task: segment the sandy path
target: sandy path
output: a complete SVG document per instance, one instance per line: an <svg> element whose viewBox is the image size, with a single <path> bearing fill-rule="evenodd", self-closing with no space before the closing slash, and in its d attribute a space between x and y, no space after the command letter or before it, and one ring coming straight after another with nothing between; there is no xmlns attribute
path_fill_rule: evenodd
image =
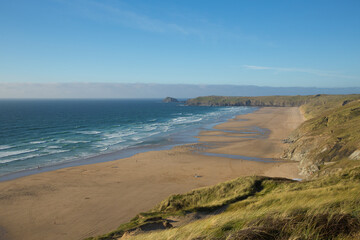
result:
<svg viewBox="0 0 360 240"><path fill-rule="evenodd" d="M297 163L265 163L210 156L206 156L193 152L194 145L184 145L170 150L149 152L138 154L132 157L110 162L75 167L29 176L6 182L0 182L0 239L8 239L12 240L23 239L82 239L86 237L102 234L115 229L119 224L127 221L140 212L148 210L170 194L187 192L192 189L213 184L238 177L253 174L297 178ZM298 108L263 108L254 113L240 116L249 120L243 121L236 119L217 126L217 130L200 133L199 139L201 143L195 145L195 149L203 143L212 145L207 152L234 154L257 157L279 157L284 146L281 141L304 120ZM265 133L239 133L245 129L251 129L255 126L265 129ZM203 176L195 179L194 174Z"/></svg>

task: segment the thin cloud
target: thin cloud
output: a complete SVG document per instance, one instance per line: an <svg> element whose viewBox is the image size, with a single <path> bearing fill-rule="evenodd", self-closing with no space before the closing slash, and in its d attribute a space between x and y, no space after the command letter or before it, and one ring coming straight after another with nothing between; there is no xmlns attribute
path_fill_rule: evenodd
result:
<svg viewBox="0 0 360 240"><path fill-rule="evenodd" d="M117 4L116 6L105 1L87 0L75 0L71 1L61 0L53 0L55 1L69 7L70 11L77 15L94 21L111 23L121 26L140 30L155 33L172 33L187 36L194 36L203 40L210 40L214 43L221 39L228 39L255 43L272 47L274 46L274 44L260 39L257 36L242 32L238 29L229 29L223 25L214 23L197 15L188 15L184 16L177 13L171 14L179 17L181 22L186 18L187 25L155 18L130 9L131 6L121 5Z"/></svg>
<svg viewBox="0 0 360 240"><path fill-rule="evenodd" d="M340 74L336 72L332 71L327 71L312 69L293 68L275 67L260 66L250 65L243 65L244 68L252 70L269 70L279 72L297 72L310 74L323 77L339 78L348 79L352 79L356 80L360 79L359 77L347 75Z"/></svg>
<svg viewBox="0 0 360 240"><path fill-rule="evenodd" d="M162 33L166 33L170 32L185 35L193 34L197 34L197 31L189 27L181 26L175 23L170 22L166 22L127 9L123 6L115 6L101 2L94 1L90 0L80 0L70 1L56 0L56 1L65 5L69 6L71 10L83 17L88 18L97 21L106 21L114 24L118 24L123 26L142 30L151 32Z"/></svg>

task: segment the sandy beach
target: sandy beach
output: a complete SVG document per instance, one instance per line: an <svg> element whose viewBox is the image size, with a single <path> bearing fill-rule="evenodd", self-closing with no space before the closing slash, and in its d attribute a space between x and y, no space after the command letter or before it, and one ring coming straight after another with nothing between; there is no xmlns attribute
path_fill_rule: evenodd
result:
<svg viewBox="0 0 360 240"><path fill-rule="evenodd" d="M183 193L193 189L214 184L241 176L256 175L261 175L291 178L299 178L296 162L283 161L279 159L285 146L281 141L305 120L298 108L269 108L260 109L253 113L239 116L215 127L212 131L204 131L199 134L199 143L179 146L170 150L154 151L136 154L132 157L109 162L66 168L38 174L0 183L0 239L18 240L23 239L80 239L105 233L113 230L139 213L150 209L156 204L171 194L178 193ZM229 155L244 156L235 158ZM252 158L252 160L243 160L247 158Z"/></svg>

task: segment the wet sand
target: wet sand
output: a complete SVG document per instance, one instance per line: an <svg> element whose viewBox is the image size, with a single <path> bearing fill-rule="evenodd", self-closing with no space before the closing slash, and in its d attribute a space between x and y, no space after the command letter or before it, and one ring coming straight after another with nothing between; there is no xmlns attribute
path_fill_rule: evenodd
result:
<svg viewBox="0 0 360 240"><path fill-rule="evenodd" d="M179 146L170 150L154 151L137 154L132 157L109 162L67 168L38 174L0 183L0 239L37 239L80 239L109 232L130 219L140 212L149 210L156 204L171 194L186 192L195 188L211 185L241 176L260 175L294 178L298 178L297 163L278 160L285 146L281 141L304 120L298 108L262 108L254 113L239 116L225 123L216 126L213 131L201 132L198 137L199 143ZM249 157L252 161L237 159L230 155ZM264 159L275 160L270 162L254 161ZM216 155L207 157L204 152Z"/></svg>

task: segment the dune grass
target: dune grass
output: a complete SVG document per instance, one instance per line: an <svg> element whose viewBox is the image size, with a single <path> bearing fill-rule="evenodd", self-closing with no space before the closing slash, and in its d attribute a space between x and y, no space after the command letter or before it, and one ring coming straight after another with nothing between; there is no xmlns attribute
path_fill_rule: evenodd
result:
<svg viewBox="0 0 360 240"><path fill-rule="evenodd" d="M358 94L353 94L351 95L319 95L313 96L307 100L307 102L301 105L301 109L302 109L304 114L307 119L310 119L324 113L325 112L332 109L347 105L348 104L360 99L360 95Z"/></svg>
<svg viewBox="0 0 360 240"><path fill-rule="evenodd" d="M170 216L180 216L195 212L211 213L222 207L224 211L190 223L178 228L148 232L125 236L124 239L147 239L151 240L172 239L266 239L360 239L360 162L356 166L341 172L310 181L300 182L285 179L262 177L244 177L210 187L198 189L182 195L174 195L165 200L149 212L141 213L128 223L120 226L116 231L94 239L118 239L126 232L132 231L149 222L164 221Z"/></svg>
<svg viewBox="0 0 360 240"><path fill-rule="evenodd" d="M335 163L348 158L356 151L360 151L360 100L354 100L344 105L340 104L338 99L337 104L331 105L327 104L312 108L317 110L308 111L311 116L315 114L311 112L317 111L317 116L310 119L305 122L293 132L287 141L289 144L283 158L299 161L300 163L301 172L308 177L326 173L333 170L341 169L340 165ZM325 171L318 171L320 170L327 170Z"/></svg>
<svg viewBox="0 0 360 240"><path fill-rule="evenodd" d="M182 227L131 236L129 239L222 239L321 239L360 239L360 199L358 195L360 191L360 167L356 167L337 174L306 182L299 182L257 177L261 184L262 188L254 194L246 198L229 204L225 212L203 219L195 221ZM238 179L233 182L243 182ZM209 189L216 190L216 186Z"/></svg>

